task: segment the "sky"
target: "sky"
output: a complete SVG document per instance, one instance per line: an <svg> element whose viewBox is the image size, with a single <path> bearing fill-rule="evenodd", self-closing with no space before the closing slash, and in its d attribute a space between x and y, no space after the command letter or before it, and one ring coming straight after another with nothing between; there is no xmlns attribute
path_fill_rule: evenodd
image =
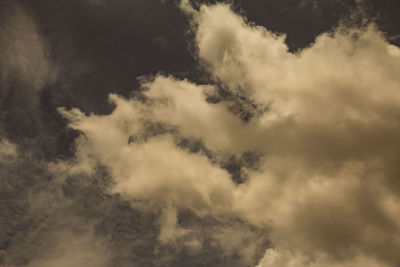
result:
<svg viewBox="0 0 400 267"><path fill-rule="evenodd" d="M57 267L158 266L343 267L400 267L400 111L400 2L393 0L249 0L216 1L182 0L0 0L0 266Z"/></svg>

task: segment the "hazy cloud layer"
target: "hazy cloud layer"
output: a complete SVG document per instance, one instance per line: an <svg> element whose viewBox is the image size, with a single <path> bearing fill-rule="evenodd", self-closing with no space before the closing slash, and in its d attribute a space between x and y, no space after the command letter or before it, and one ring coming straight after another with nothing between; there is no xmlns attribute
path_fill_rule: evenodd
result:
<svg viewBox="0 0 400 267"><path fill-rule="evenodd" d="M50 74L55 75L55 70L49 61L46 46L39 32L36 24L29 14L17 5L10 2L8 7L2 12L2 18L3 22L0 28L1 70L2 81L5 86L9 86L13 79L17 79L24 83L25 86L35 91L42 89L45 84L52 78Z"/></svg>

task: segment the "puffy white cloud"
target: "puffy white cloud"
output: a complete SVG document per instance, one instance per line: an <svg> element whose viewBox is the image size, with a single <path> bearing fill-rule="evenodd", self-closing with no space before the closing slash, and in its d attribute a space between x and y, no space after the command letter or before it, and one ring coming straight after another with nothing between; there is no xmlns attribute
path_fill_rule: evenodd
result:
<svg viewBox="0 0 400 267"><path fill-rule="evenodd" d="M389 190L382 182L382 176L378 173L374 172L360 164L350 164L338 172L322 174L299 170L293 171L272 170L275 166L266 164L270 168L260 173L253 175L241 197L240 207L247 218L255 223L269 222L273 229L271 238L278 254L275 265L269 265L265 262L265 266L308 266L315 261L316 266L324 266L330 262L339 266L344 263L353 261L357 258L369 257L378 261L383 260L382 266L390 266L399 260L396 252L400 246L399 232L400 226L398 212L400 205L398 196ZM303 265L298 262L301 258ZM279 263L283 259L286 263Z"/></svg>
<svg viewBox="0 0 400 267"><path fill-rule="evenodd" d="M206 95L212 93L216 89L212 86L198 86L186 81L178 81L170 77L160 77L149 83L143 85L149 89L144 94L157 102L153 106L152 119L176 127L179 132L183 136L202 139L207 146L209 148L219 152L227 152L240 153L255 147L250 145L247 137L256 135L259 130L251 125L247 125L238 118L233 115L224 104L211 104L206 101Z"/></svg>
<svg viewBox="0 0 400 267"><path fill-rule="evenodd" d="M161 219L162 228L159 239L163 242L174 241L186 232L176 228L176 209L188 209L200 216L223 212L232 205L234 186L227 172L208 160L205 155L189 153L176 146L173 137L169 134L151 137L146 129L146 123L152 123L147 119L155 119L163 113L164 101L147 106L135 101L126 100L112 94L110 98L117 106L113 113L107 116L100 116L94 115L86 116L77 110L61 111L72 121L71 126L85 134L78 142L77 160L81 163L72 167L74 171L86 171L90 173L97 161L109 168L116 184L109 190L114 193L119 193L132 200L134 205L140 208L162 208L164 214ZM173 106L181 112L179 104L184 104L177 101ZM160 111L156 108L153 113L153 107L157 107L161 104ZM173 115L169 114L165 111L166 118ZM187 113L188 118L192 121L191 114ZM171 80L172 85L180 83ZM145 200L145 202L135 202L135 200ZM152 89L147 93L151 95ZM155 85L157 91L157 80Z"/></svg>
<svg viewBox="0 0 400 267"><path fill-rule="evenodd" d="M312 45L294 54L289 52L285 43L285 37L246 22L226 5L203 6L196 12L185 0L181 6L193 19L199 60L219 82L235 95L248 97L261 106L269 106L268 112L246 123L230 112L225 102L213 104L206 101L206 95L216 90L215 85L203 86L170 77L158 76L143 83L145 102L111 95L110 99L116 106L110 115L85 115L77 110L61 111L71 121L70 126L84 133L77 142L77 160L82 163L72 168L90 171L97 162L108 167L115 182L110 191L122 194L138 207L163 209L162 228L159 238L164 243L190 235L190 231L178 228L177 210L186 209L200 216L235 215L259 227L272 227L271 238L274 249L268 249L260 266L392 266L399 263L400 235L399 215L400 205L398 194L400 190L398 160L400 156L398 149L400 103L399 48L389 44L383 35L372 25L364 29L348 29L342 27L318 37ZM246 150L264 154L263 166L257 170L247 170L248 179L243 185L235 185L227 172L220 167L218 155L227 154L243 154ZM207 157L203 152L191 153L176 145L175 140L180 137L199 139L215 154ZM226 229L221 236L215 236L229 253L231 243L239 242L232 237L231 229ZM199 238L189 242L199 249ZM243 253L251 256L255 248Z"/></svg>
<svg viewBox="0 0 400 267"><path fill-rule="evenodd" d="M234 186L230 179L228 173L209 161L205 155L188 153L176 146L171 135L158 136L135 142L129 142L130 138L144 129L142 114L136 109L135 104L141 106L141 103L134 103L115 96L111 97L118 106L110 116L86 116L76 110L70 112L62 111L74 122L70 125L75 129L82 131L86 135L77 143L81 145L78 152L83 157L93 156L103 164L110 167L113 176L117 183L112 191L130 195L136 198L145 198L155 204L164 205L176 205L191 209L200 214L205 210L222 208L231 202L231 193Z"/></svg>
<svg viewBox="0 0 400 267"><path fill-rule="evenodd" d="M194 17L197 23L196 41L199 49L198 54L204 65L214 76L232 91L249 96L262 105L271 103L269 111L250 127L258 127L257 133L250 129L251 135L241 136L249 141L249 149L253 148L253 142L258 144L257 150L266 153L266 160L263 170L250 175L248 183L241 188L239 205L248 218L256 223L268 222L272 224L274 233L272 239L279 252L279 259L288 257L294 251L300 255L268 266L312 266L309 264L299 264L299 260L307 262L321 254L328 258L321 262L317 261L316 266L323 266L336 261L338 265L358 261L368 261L366 255L370 255L384 266L398 263L399 259L395 252L399 247L399 227L396 209L400 208L396 189L386 187L387 182L398 184L398 168L394 166L390 159L399 158L396 147L399 130L398 117L400 104L399 77L400 63L397 58L398 47L389 44L383 35L372 25L365 29L348 29L341 27L331 33L323 34L316 39L314 44L294 54L288 52L283 37L276 35L263 28L248 24L232 12L228 5L202 6Z"/></svg>

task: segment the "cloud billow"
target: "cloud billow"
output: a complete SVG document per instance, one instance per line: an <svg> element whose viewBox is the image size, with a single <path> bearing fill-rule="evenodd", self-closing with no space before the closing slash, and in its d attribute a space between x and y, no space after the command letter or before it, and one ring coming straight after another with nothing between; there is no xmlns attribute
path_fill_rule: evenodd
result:
<svg viewBox="0 0 400 267"><path fill-rule="evenodd" d="M192 21L199 62L209 72L216 83L208 85L197 85L187 80L180 80L170 76L157 75L142 82L142 97L129 99L110 94L110 100L116 107L110 115L85 115L76 109L60 111L70 122L70 127L83 133L76 143L78 163L65 163L74 170L91 173L95 165L99 163L109 168L114 183L109 189L112 194L120 193L137 209L157 209L161 210L159 243L169 243L186 240L179 245L191 247L195 251L201 249L203 240L196 234L197 228L182 228L178 222L179 211L186 210L201 218L211 217L224 218L232 216L260 229L272 229L263 233L272 244L257 266L396 266L400 261L397 252L400 248L399 199L398 167L396 163L400 156L398 150L400 95L400 79L397 73L400 68L400 49L388 43L384 35L373 24L360 29L340 26L330 33L323 33L309 46L295 53L289 52L285 42L285 36L273 33L262 27L250 24L224 4L204 5L195 10L185 1L180 5ZM219 92L216 84L221 84L233 95L250 99L259 107L270 107L248 122L230 110L228 101L209 102L206 97ZM223 160L229 155L241 156L248 152L262 155L257 168L244 167L247 177L246 181L239 185L233 182L229 173L223 167ZM253 262L257 248L252 244L261 244L255 235L243 237L252 245L240 255L244 262ZM183 138L200 140L206 149L194 152L178 146L176 141ZM224 250L229 251L229 242L224 241L235 229L228 227L215 237ZM148 125L159 125L163 130L156 132L149 130Z"/></svg>
<svg viewBox="0 0 400 267"><path fill-rule="evenodd" d="M313 43L297 51L286 35L253 23L237 13L238 7L221 3L207 4L184 0L179 4L155 0L148 3L101 1L63 2L63 10L44 0L38 4L1 2L3 16L0 20L0 209L5 218L0 224L0 263L9 266L197 266L318 267L358 266L389 267L400 265L400 185L399 180L400 48L390 43L394 40L369 19L355 25L344 19L328 32L319 33ZM268 4L269 8L288 6L281 16L288 16L289 9L302 10L312 8L313 15L325 14L324 5L340 6L339 2L301 1L297 4ZM365 15L369 1L347 1L342 4L361 7L350 20ZM161 22L173 17L173 21L158 28L159 22L148 22L141 9L154 11ZM52 16L52 11L65 17L79 9L78 18L70 25ZM178 37L180 28L189 27L190 32ZM90 14L87 27L76 27ZM185 36L193 59L183 48ZM142 38L130 38L137 30ZM143 75L134 83L132 76ZM243 5L251 8L253 4L243 1ZM109 92L108 103L102 100ZM166 67L157 74L153 70Z"/></svg>

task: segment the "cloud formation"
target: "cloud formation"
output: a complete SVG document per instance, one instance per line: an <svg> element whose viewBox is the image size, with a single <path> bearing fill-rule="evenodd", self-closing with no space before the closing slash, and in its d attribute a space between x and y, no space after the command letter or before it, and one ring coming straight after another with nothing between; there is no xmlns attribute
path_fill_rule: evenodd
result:
<svg viewBox="0 0 400 267"><path fill-rule="evenodd" d="M116 107L110 115L85 114L76 109L61 109L61 113L70 120L70 127L83 133L76 143L76 163L63 163L75 170L91 174L99 163L109 168L113 183L109 190L128 199L134 208L161 211L161 230L158 238L161 243L172 243L186 237L187 245L197 251L203 241L189 227L185 229L179 224L179 211L188 210L200 218L212 217L219 218L233 217L244 221L259 229L270 228L271 234L265 233L271 244L258 266L370 266L389 267L399 265L400 233L399 167L397 163L400 156L398 147L400 103L400 49L388 43L384 36L373 24L359 30L340 26L331 32L318 36L312 45L296 53L288 52L284 35L278 35L262 27L251 24L232 11L228 5L220 4L210 6L202 5L198 11L185 2L181 6L192 19L199 62L209 71L216 83L208 85L197 85L189 81L160 75L142 81L142 94L128 99L112 94L109 99ZM222 165L223 159L228 155L240 156L249 151L263 155L259 168L244 168L248 178L244 184L236 185ZM261 115L245 121L231 110L227 101L211 102L207 100L210 95L220 98L220 86L236 97L250 99L262 110ZM240 242L229 238L240 232L233 227L228 227L215 237L226 252L231 251L230 244ZM182 139L199 140L203 148L196 150L179 144ZM248 245L250 261L242 254L245 263L253 262L256 248ZM253 234L246 240L252 244L257 241Z"/></svg>
<svg viewBox="0 0 400 267"><path fill-rule="evenodd" d="M41 96L45 89L54 84L57 78L58 72L58 68L52 62L50 58L50 50L46 41L41 32L40 28L37 24L33 16L28 9L13 1L5 1L0 3L1 8L0 33L0 135L6 137L12 141L22 145L23 143L32 145L36 140L26 140L40 136L44 132L43 125L55 123L44 120L41 116ZM48 139L54 138L47 135Z"/></svg>
<svg viewBox="0 0 400 267"><path fill-rule="evenodd" d="M48 57L46 45L35 22L32 18L25 10L14 3L9 3L2 13L2 24L0 28L1 72L3 87L12 86L13 80L17 79L23 83L26 87L30 87L34 91L41 90L45 84L55 78L55 69L51 64Z"/></svg>

